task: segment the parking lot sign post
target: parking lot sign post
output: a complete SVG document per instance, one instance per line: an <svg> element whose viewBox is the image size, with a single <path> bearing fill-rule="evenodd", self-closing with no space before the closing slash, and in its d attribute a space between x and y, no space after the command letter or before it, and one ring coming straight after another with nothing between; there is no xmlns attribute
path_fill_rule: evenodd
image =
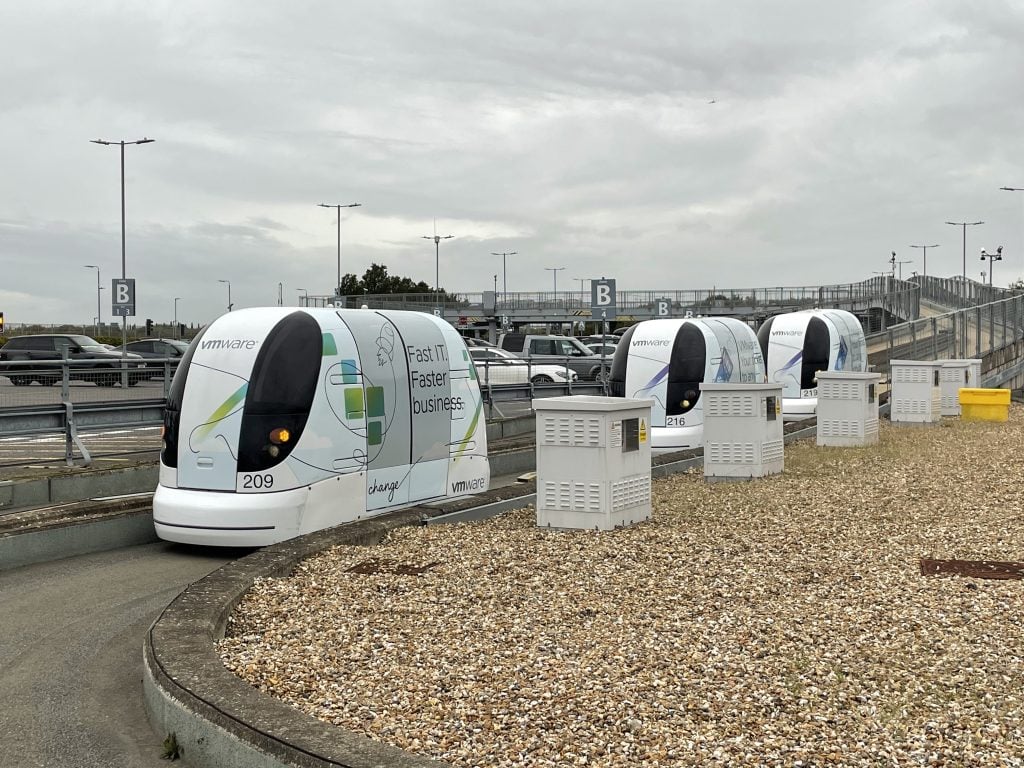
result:
<svg viewBox="0 0 1024 768"><path fill-rule="evenodd" d="M591 315L594 320L605 322L616 319L617 315L616 292L616 279L610 279L602 278L591 282Z"/></svg>
<svg viewBox="0 0 1024 768"><path fill-rule="evenodd" d="M135 317L135 280L128 278L114 278L112 282L111 296L112 300L112 316L122 316L122 360L121 381L122 389L127 389L128 385L127 368L127 348L126 327L127 317Z"/></svg>
<svg viewBox="0 0 1024 768"><path fill-rule="evenodd" d="M617 315L616 284L615 279L600 278L591 281L591 314L592 318L601 322L601 336L607 334L608 328L608 321L616 319ZM607 393L608 377L605 365L605 346L602 338L601 353L601 371L600 378L606 394Z"/></svg>
<svg viewBox="0 0 1024 768"><path fill-rule="evenodd" d="M655 315L659 318L665 318L669 317L671 309L671 299L667 298L659 298L655 300Z"/></svg>

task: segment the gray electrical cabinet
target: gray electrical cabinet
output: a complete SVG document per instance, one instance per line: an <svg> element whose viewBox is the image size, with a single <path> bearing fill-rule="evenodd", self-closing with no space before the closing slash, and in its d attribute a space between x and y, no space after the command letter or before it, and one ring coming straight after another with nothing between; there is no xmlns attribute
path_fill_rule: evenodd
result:
<svg viewBox="0 0 1024 768"><path fill-rule="evenodd" d="M982 361L978 359L951 359L942 361L942 367L940 371L940 399L942 416L959 416L961 412L959 397L959 389L964 388L981 388L981 367Z"/></svg>
<svg viewBox="0 0 1024 768"><path fill-rule="evenodd" d="M940 376L943 361L893 360L890 363L890 421L895 424L900 423L933 424L941 421L941 403Z"/></svg>
<svg viewBox="0 0 1024 768"><path fill-rule="evenodd" d="M567 396L533 400L533 407L536 413L537 488L536 511L537 525L544 527L609 530L651 518L651 400L595 396Z"/></svg>
<svg viewBox="0 0 1024 768"><path fill-rule="evenodd" d="M701 383L700 388L704 412L704 477L709 481L749 479L783 472L784 465L782 399L783 385L772 383Z"/></svg>
<svg viewBox="0 0 1024 768"><path fill-rule="evenodd" d="M878 392L881 377L879 373L828 371L818 371L817 442L818 446L862 446L876 444L879 440Z"/></svg>

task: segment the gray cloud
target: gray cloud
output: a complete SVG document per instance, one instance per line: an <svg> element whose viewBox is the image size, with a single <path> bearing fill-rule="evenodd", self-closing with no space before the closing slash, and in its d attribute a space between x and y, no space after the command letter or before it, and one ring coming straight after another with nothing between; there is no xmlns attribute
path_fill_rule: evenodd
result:
<svg viewBox="0 0 1024 768"><path fill-rule="evenodd" d="M987 221L969 236L968 251L1004 244L1008 258L997 269L1000 283L1024 275L1024 193L999 192L1002 185L1024 186L1019 140L1024 117L1017 80L1024 67L1024 9L1015 1L827 4L809 1L720 3L482 2L242 4L224 1L148 5L33 3L0 27L0 42L12 64L0 71L6 109L0 115L4 184L0 185L0 296L8 321L87 322L95 313L95 275L81 264L101 263L104 282L121 271L118 149L89 145L88 139L155 137L156 144L126 148L128 272L139 281L139 317L169 318L175 295L184 319L208 321L227 305L222 279L231 279L236 306L275 303L280 282L290 303L301 289L327 294L334 285L337 255L334 213L315 208L318 202L362 202L343 217L342 269L360 274L373 261L418 280L433 281L432 225L458 236L441 247L441 283L452 291L489 289L501 265L490 251L520 251L509 265L510 289L549 290L552 266L565 266L558 287L577 286L572 277L617 276L621 289L788 285L854 281L884 269L891 249L916 260L909 243L943 243L929 258L929 273L957 274L961 268L960 232L942 222L969 217Z"/></svg>

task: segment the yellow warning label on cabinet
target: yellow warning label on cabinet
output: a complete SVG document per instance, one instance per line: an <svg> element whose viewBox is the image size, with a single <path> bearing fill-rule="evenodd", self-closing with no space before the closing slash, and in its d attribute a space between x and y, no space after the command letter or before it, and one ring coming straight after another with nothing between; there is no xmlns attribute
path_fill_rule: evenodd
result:
<svg viewBox="0 0 1024 768"><path fill-rule="evenodd" d="M645 419L641 418L639 424L639 442L644 444L647 440L647 430L646 423Z"/></svg>

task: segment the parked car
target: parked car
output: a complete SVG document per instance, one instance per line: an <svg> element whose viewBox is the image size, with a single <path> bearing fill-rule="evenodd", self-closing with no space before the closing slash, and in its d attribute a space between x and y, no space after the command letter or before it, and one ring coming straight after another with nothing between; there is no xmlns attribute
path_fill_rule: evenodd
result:
<svg viewBox="0 0 1024 768"><path fill-rule="evenodd" d="M621 337L613 334L606 334L604 335L598 334L593 335L578 337L579 339L584 345L589 346L593 344L599 344L603 343L615 346L620 341Z"/></svg>
<svg viewBox="0 0 1024 768"><path fill-rule="evenodd" d="M617 348L615 344L607 343L587 343L584 345L598 356L603 355L608 358L613 357Z"/></svg>
<svg viewBox="0 0 1024 768"><path fill-rule="evenodd" d="M69 366L71 380L95 381L99 386L113 386L121 380L122 355L120 351L107 350L102 344L87 336L71 334L41 334L13 337L0 350L0 374L6 375L15 386L24 386L32 383L49 384L60 380L62 375L60 368L50 365L34 369L26 366L11 366L6 363L18 361L60 361L63 357L63 350L67 347L67 357L72 361L82 361L81 365ZM141 359L139 355L127 353L128 384L135 384L143 377L137 372Z"/></svg>
<svg viewBox="0 0 1024 768"><path fill-rule="evenodd" d="M481 385L492 384L524 384L530 381L536 384L549 383L562 383L579 380L577 373L563 366L544 364L533 364L506 351L498 348L474 347L468 350L474 362Z"/></svg>
<svg viewBox="0 0 1024 768"><path fill-rule="evenodd" d="M181 357L188 349L188 343L180 340L156 338L148 338L129 342L125 345L125 349L130 353L140 356L143 360L141 367L147 369L145 377L149 379L162 377L164 373L164 360L169 359L176 368L176 359ZM116 351L121 351L119 346Z"/></svg>
<svg viewBox="0 0 1024 768"><path fill-rule="evenodd" d="M464 337L464 341L469 348L477 347L494 348L498 346L486 340L473 337Z"/></svg>
<svg viewBox="0 0 1024 768"><path fill-rule="evenodd" d="M503 333L499 339L499 347L519 357L527 358L534 362L558 364L568 367L579 375L580 379L591 380L604 379L610 369L611 361L606 358L602 370L602 359L575 338L566 336L548 335L534 335L518 333Z"/></svg>

